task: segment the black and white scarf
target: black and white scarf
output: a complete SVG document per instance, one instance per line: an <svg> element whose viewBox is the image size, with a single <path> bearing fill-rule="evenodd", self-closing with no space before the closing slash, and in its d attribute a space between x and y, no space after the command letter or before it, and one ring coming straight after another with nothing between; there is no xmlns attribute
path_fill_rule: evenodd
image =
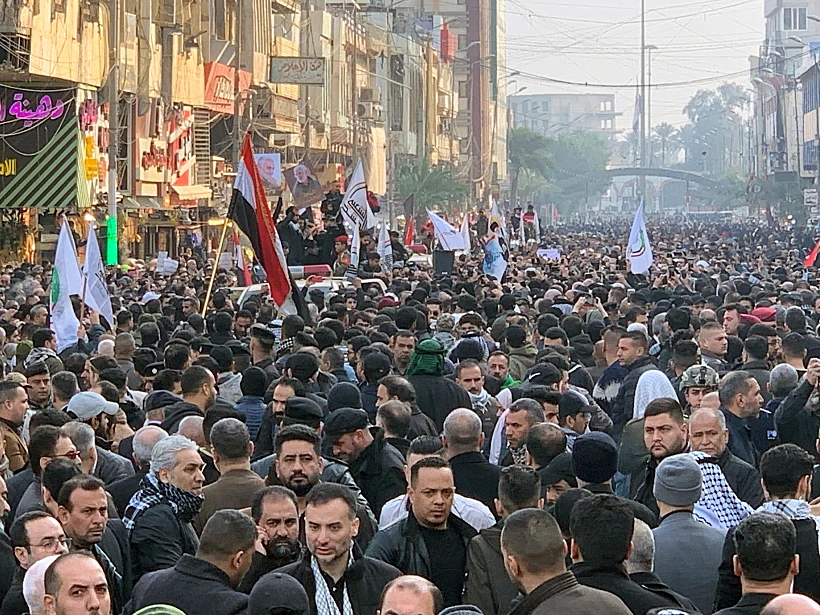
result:
<svg viewBox="0 0 820 615"><path fill-rule="evenodd" d="M343 593L343 612L340 613L338 606L336 602L331 594L316 558L311 555L311 569L314 577L314 581L316 589L315 596L315 600L317 611L317 615L354 615L353 609L349 597L347 582L345 582ZM351 548L348 560L348 570L354 562L354 558L353 549Z"/></svg>
<svg viewBox="0 0 820 615"><path fill-rule="evenodd" d="M204 496L195 494L161 481L154 475L149 473L141 481L140 488L132 497L126 509L122 520L130 536L133 531L137 517L143 512L149 508L166 502L173 510L177 518L183 523L190 523L199 512L204 501Z"/></svg>

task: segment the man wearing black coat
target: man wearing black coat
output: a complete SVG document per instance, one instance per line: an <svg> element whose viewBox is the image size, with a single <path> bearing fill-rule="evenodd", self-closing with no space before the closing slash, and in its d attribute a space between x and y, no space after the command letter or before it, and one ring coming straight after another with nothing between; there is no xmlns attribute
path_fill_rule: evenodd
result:
<svg viewBox="0 0 820 615"><path fill-rule="evenodd" d="M278 570L295 578L305 589L310 599L311 615L318 615L317 602L328 605L331 600L335 602L339 612L343 612L346 597L351 605L354 615L375 615L379 609L381 593L386 584L401 575L399 570L385 563L362 555L353 540L358 530L359 523L356 514L356 501L349 489L333 483L319 483L307 494L305 514L307 552L300 561L284 567ZM353 562L349 560L352 554Z"/></svg>
<svg viewBox="0 0 820 615"><path fill-rule="evenodd" d="M639 331L632 331L623 335L619 341L617 357L619 362L628 372L612 405L611 417L613 422L612 435L616 441L620 441L621 435L627 422L633 418L635 392L641 375L645 372L658 369L648 353L648 343L646 337Z"/></svg>
<svg viewBox="0 0 820 615"><path fill-rule="evenodd" d="M367 550L367 555L397 567L402 573L421 576L433 582L443 592L445 607L461 603L467 563L467 552L470 540L478 534L474 528L451 513L455 490L452 471L446 461L436 456L422 458L411 467L411 487L408 494L412 507L408 516L380 531L375 535Z"/></svg>
<svg viewBox="0 0 820 615"><path fill-rule="evenodd" d="M367 414L364 410L349 408L338 408L328 419L324 426L323 432L328 444L332 447L333 455L349 465L350 472L377 518L384 504L395 497L404 494L406 490L406 480L403 467L405 461L394 447L384 442L383 434L380 429L370 427Z"/></svg>
<svg viewBox="0 0 820 615"><path fill-rule="evenodd" d="M501 473L501 467L489 463L480 451L484 441L481 419L472 409L456 409L448 416L444 423L444 436L443 440L446 454L453 472L456 491L463 496L475 499L485 504L491 511L495 511L495 500L498 494L498 486Z"/></svg>
<svg viewBox="0 0 820 615"><path fill-rule="evenodd" d="M809 363L805 378L781 403L775 413L775 421L780 443L794 443L813 455L815 449L815 442L820 422L818 415L817 408L809 405L812 395L820 380L820 360L812 359Z"/></svg>
<svg viewBox="0 0 820 615"><path fill-rule="evenodd" d="M579 500L573 508L570 529L572 540L571 554L573 562L571 569L580 584L609 592L620 598L634 614L644 614L651 609L662 607L680 607L675 601L647 589L630 579L624 565L631 547L635 517L628 503L614 495L600 494Z"/></svg>
<svg viewBox="0 0 820 615"><path fill-rule="evenodd" d="M217 512L205 524L196 557L185 553L173 567L147 574L135 586L132 598L125 610L125 615L129 615L147 606L160 604L173 606L187 613L230 615L245 615L247 608L248 596L235 590L251 565L258 530L252 519L238 511L225 509Z"/></svg>

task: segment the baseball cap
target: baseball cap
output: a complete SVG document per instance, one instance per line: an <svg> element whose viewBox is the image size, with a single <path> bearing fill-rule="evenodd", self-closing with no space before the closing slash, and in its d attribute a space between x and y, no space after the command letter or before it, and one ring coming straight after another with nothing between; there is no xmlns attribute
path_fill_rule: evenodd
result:
<svg viewBox="0 0 820 615"><path fill-rule="evenodd" d="M103 412L111 416L116 415L120 408L118 404L113 402L108 401L99 394L91 391L86 391L74 395L70 400L66 409L81 421L86 421L97 416Z"/></svg>

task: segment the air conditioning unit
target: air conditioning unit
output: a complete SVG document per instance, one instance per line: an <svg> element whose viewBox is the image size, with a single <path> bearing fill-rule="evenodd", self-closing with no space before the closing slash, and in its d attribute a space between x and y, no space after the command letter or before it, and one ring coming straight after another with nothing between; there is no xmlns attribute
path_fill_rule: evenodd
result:
<svg viewBox="0 0 820 615"><path fill-rule="evenodd" d="M376 102L359 102L357 106L357 116L362 119L375 121L379 122L382 121L382 107L380 103Z"/></svg>
<svg viewBox="0 0 820 615"><path fill-rule="evenodd" d="M360 102L380 102L380 90L377 88L360 88L358 97Z"/></svg>

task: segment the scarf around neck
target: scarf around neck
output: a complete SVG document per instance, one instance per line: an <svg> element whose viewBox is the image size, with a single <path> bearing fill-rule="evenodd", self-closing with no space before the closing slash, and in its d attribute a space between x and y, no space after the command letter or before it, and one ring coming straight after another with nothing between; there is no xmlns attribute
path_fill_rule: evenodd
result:
<svg viewBox="0 0 820 615"><path fill-rule="evenodd" d="M343 593L343 608L341 613L336 602L331 594L328 586L315 557L311 555L310 560L316 590L315 595L315 599L317 615L354 615L352 604L350 601L347 582L345 582ZM354 559L353 549L351 548L348 560L348 569L352 566Z"/></svg>
<svg viewBox="0 0 820 615"><path fill-rule="evenodd" d="M150 472L141 481L140 488L132 497L124 513L122 521L130 535L133 531L136 520L141 513L154 506L165 503L171 507L176 517L183 523L190 523L199 512L204 501L204 496L188 492L172 485L161 481Z"/></svg>

